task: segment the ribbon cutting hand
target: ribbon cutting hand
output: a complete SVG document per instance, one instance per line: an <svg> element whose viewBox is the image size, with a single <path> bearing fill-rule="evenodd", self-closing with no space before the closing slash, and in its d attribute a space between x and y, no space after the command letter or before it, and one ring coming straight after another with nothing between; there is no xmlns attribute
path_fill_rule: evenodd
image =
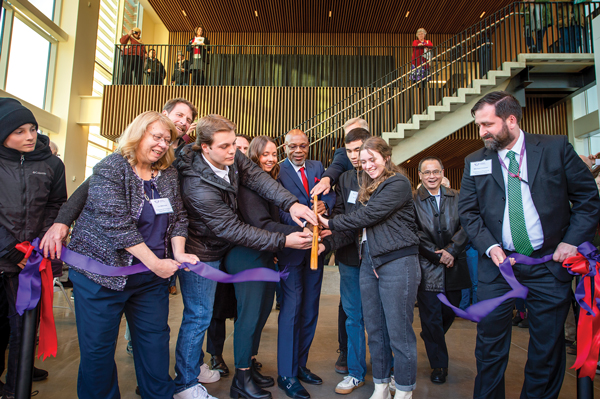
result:
<svg viewBox="0 0 600 399"><path fill-rule="evenodd" d="M324 214L327 210L324 202L319 200L317 202L317 213L320 215ZM313 210L315 205L314 206L313 200L311 200L311 203L313 203Z"/></svg>
<svg viewBox="0 0 600 399"><path fill-rule="evenodd" d="M310 193L311 196L323 194L328 194L331 188L331 179L328 177L323 177L319 182L318 184L314 186Z"/></svg>
<svg viewBox="0 0 600 399"><path fill-rule="evenodd" d="M295 222L300 226L303 227L303 222L299 219L304 219L308 222L314 225L318 223L318 221L315 216L313 211L308 207L297 202L297 203L293 204L289 210L290 215Z"/></svg>
<svg viewBox="0 0 600 399"><path fill-rule="evenodd" d="M61 223L54 223L50 228L44 235L40 243L39 247L43 254L45 258L56 259L60 259L62 251L62 246L68 235L69 230L69 226Z"/></svg>

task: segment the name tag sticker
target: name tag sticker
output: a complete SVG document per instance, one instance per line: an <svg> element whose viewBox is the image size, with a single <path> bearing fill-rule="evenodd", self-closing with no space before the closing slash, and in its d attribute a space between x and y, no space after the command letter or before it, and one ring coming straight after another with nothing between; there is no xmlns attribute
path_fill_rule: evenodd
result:
<svg viewBox="0 0 600 399"><path fill-rule="evenodd" d="M156 215L164 214L173 213L173 211L172 207L168 198L162 198L158 199L154 199L150 200L150 204L151 204L154 210Z"/></svg>
<svg viewBox="0 0 600 399"><path fill-rule="evenodd" d="M348 203L350 203L355 204L357 199L358 194L359 193L355 191L351 191L348 197Z"/></svg>
<svg viewBox="0 0 600 399"><path fill-rule="evenodd" d="M475 176L491 174L492 172L492 160L488 159L489 160L484 160L477 162L471 162L470 167L470 176Z"/></svg>

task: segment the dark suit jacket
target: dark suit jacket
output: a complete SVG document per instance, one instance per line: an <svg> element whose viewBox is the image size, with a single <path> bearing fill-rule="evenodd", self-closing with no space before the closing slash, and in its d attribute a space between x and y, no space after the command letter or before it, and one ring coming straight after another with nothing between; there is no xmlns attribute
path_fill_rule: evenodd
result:
<svg viewBox="0 0 600 399"><path fill-rule="evenodd" d="M527 156L528 181L533 202L539 215L544 237L543 245L536 255L541 256L553 253L560 241L577 246L586 241L592 241L600 215L600 197L592 175L568 142L566 136L533 135L525 133L525 145ZM465 168L460 189L459 210L461 223L480 255L478 279L484 282L490 282L499 275L499 270L484 252L493 244L502 244L502 228L506 198L504 180L497 152L483 148L469 155L465 160ZM492 159L492 173L488 175L470 176L470 163L486 159ZM557 279L568 282L572 276L557 262L547 262L547 266Z"/></svg>
<svg viewBox="0 0 600 399"><path fill-rule="evenodd" d="M331 164L323 175L323 177L329 177L331 180L331 186L336 184L341 174L347 171L354 170L354 167L351 162L347 155L345 146L340 148L336 149L333 160Z"/></svg>
<svg viewBox="0 0 600 399"><path fill-rule="evenodd" d="M302 183L288 158L280 166L280 171L278 181L281 185L297 197L301 204L311 207L310 199L304 188ZM324 167L320 161L306 160L305 169L309 187L309 192L319 182L324 172ZM303 260L307 250L298 250L286 248L278 254L279 263L284 266L289 265L295 266L301 264ZM325 203L330 211L335 207L335 192L331 191L326 195L320 195L319 199ZM292 219L289 213L280 210L281 222L290 225L298 226Z"/></svg>

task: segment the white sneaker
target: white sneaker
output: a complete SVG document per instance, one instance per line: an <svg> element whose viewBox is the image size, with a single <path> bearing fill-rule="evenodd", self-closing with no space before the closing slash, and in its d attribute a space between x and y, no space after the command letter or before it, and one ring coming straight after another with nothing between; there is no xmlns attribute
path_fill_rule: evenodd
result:
<svg viewBox="0 0 600 399"><path fill-rule="evenodd" d="M380 383L382 384L375 383L375 388L373 393L370 399L391 399L391 395L389 389L389 383Z"/></svg>
<svg viewBox="0 0 600 399"><path fill-rule="evenodd" d="M394 396L396 392L395 380L393 375L391 375L391 380L389 384L389 389L391 396Z"/></svg>
<svg viewBox="0 0 600 399"><path fill-rule="evenodd" d="M403 391L397 390L396 392L395 399L412 399L412 391Z"/></svg>
<svg viewBox="0 0 600 399"><path fill-rule="evenodd" d="M208 383L213 383L219 381L220 377L220 373L218 371L214 370L210 370L208 365L205 363L203 363L200 369L200 373L197 378L199 382L203 384Z"/></svg>
<svg viewBox="0 0 600 399"><path fill-rule="evenodd" d="M217 399L216 397L212 396L207 392L206 388L201 385L196 385L181 392L177 393L173 396L173 399Z"/></svg>
<svg viewBox="0 0 600 399"><path fill-rule="evenodd" d="M349 394L355 389L364 385L364 381L360 381L354 377L350 376L346 376L340 383L338 383L334 391L339 394Z"/></svg>

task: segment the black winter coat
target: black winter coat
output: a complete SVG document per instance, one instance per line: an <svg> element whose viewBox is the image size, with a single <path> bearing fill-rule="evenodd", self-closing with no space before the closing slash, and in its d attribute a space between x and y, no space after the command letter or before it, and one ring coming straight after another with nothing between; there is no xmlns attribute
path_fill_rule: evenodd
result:
<svg viewBox="0 0 600 399"><path fill-rule="evenodd" d="M335 187L336 199L336 203L332 212L332 217L342 214L348 214L353 211L358 201L357 199L352 203L348 201L352 191L358 193L359 189L357 176L357 172L354 168L341 174ZM360 266L360 260L357 246L353 241L352 243L337 249L335 254L336 258L336 261L343 263L344 265L357 267ZM358 229L356 233L361 232ZM324 240L325 243L330 240Z"/></svg>
<svg viewBox="0 0 600 399"><path fill-rule="evenodd" d="M351 214L339 215L329 221L329 227L332 231L351 230L366 228L367 239L374 269L388 262L405 256L418 254L419 240L415 220L411 186L410 182L404 175L397 173L383 182L371 196L366 206L357 200L357 206ZM336 248L349 243L346 238L338 240L332 235ZM358 237L354 240L358 246Z"/></svg>
<svg viewBox="0 0 600 399"><path fill-rule="evenodd" d="M258 250L274 252L284 248L285 238L284 233L272 233L244 224L238 215L237 197L239 185L247 186L269 201L286 211L298 200L238 150L235 156L235 161L229 168L230 184L217 176L204 159L201 153L193 150L191 144L184 147L175 163L180 175L181 194L188 213L189 223L188 239L186 243L186 252L195 253L203 262L220 260L232 246L241 245Z"/></svg>
<svg viewBox="0 0 600 399"><path fill-rule="evenodd" d="M25 257L14 248L16 244L25 241L32 241L37 237L41 238L53 223L61 206L67 199L64 163L50 152L48 137L38 134L35 150L29 153L21 153L15 150L0 145L0 186L4 188L0 193L0 272L20 272L17 263Z"/></svg>
<svg viewBox="0 0 600 399"><path fill-rule="evenodd" d="M420 285L420 289L433 292L442 292L459 290L471 287L471 283L468 268L465 249L469 241L466 233L461 226L458 211L458 192L444 187L440 187L441 198L439 212L435 203L435 199L423 185L413 193L417 226L420 240L419 249L422 280ZM443 248L455 258L453 267L449 268L439 262L442 255L434 252Z"/></svg>

